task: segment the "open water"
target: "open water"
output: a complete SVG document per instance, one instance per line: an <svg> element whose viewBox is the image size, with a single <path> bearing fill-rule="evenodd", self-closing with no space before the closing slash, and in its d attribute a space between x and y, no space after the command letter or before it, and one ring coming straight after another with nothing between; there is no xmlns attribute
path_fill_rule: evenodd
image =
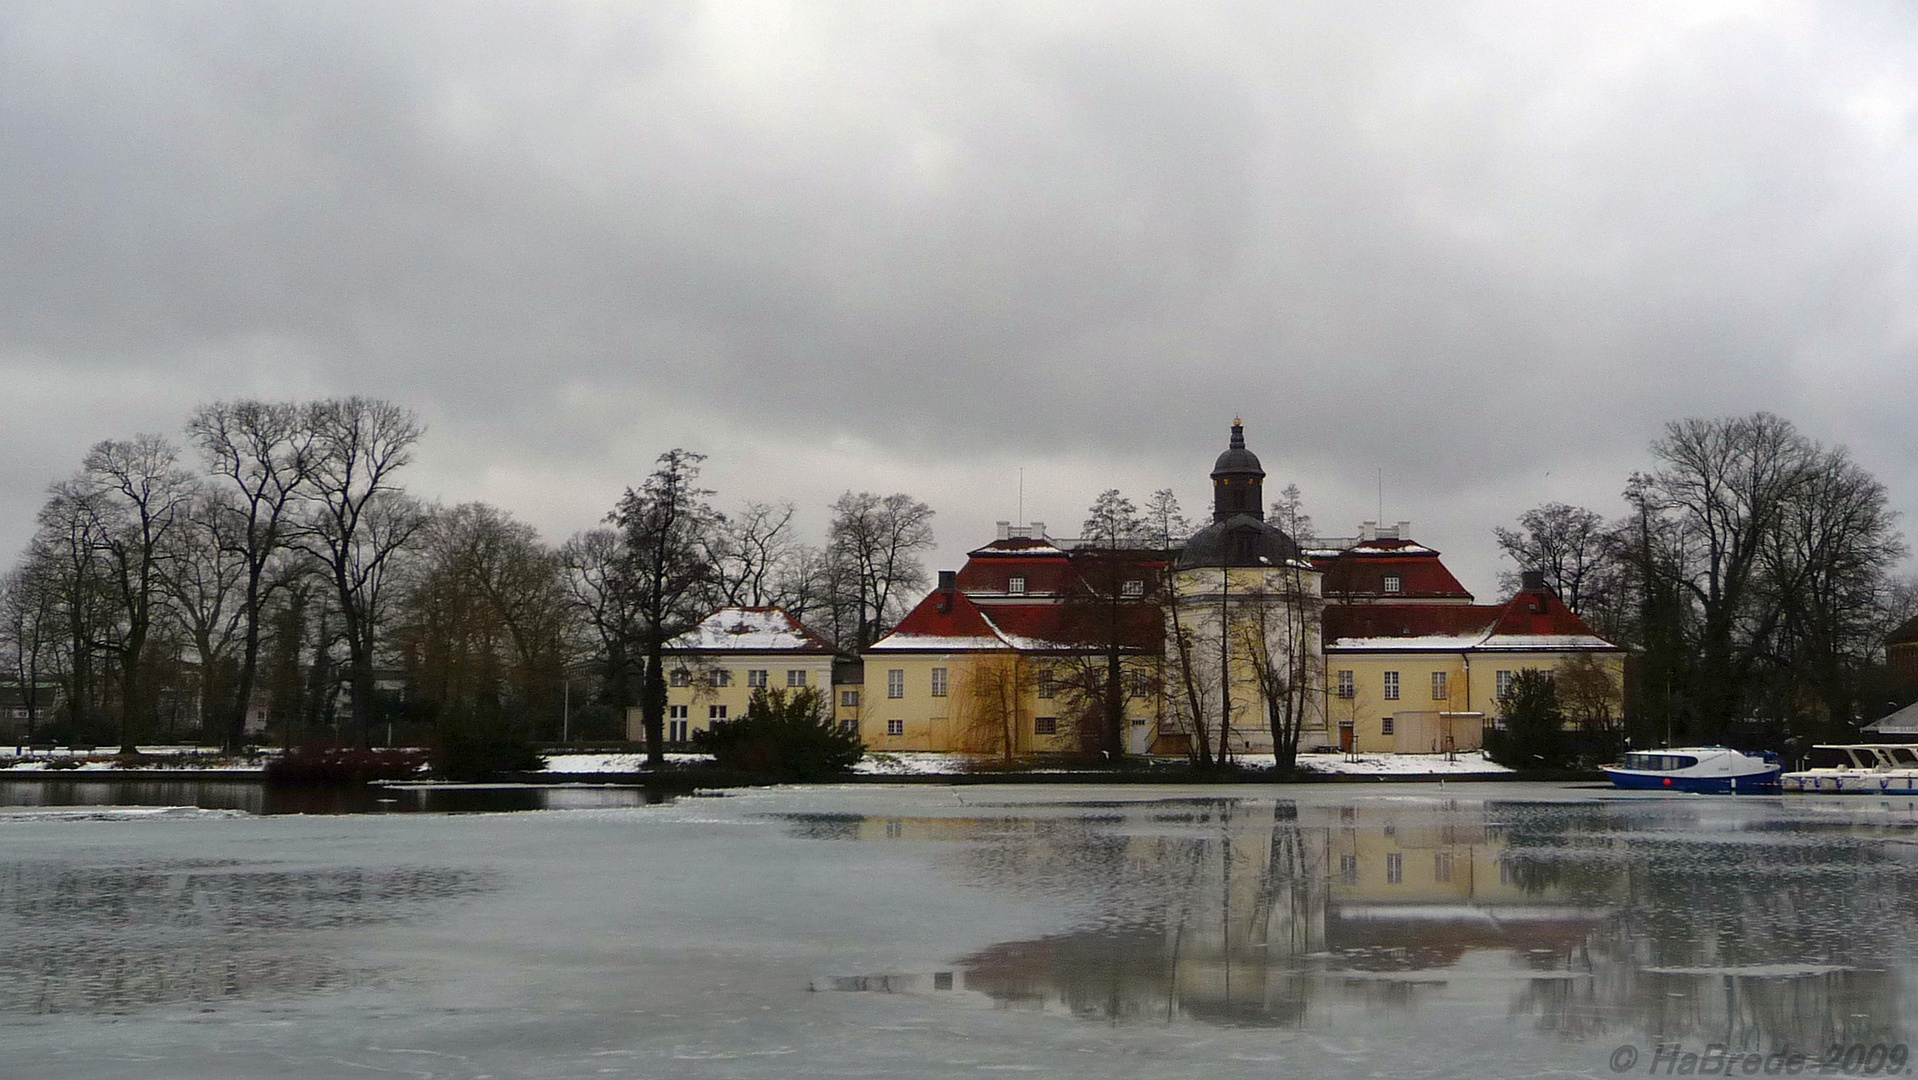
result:
<svg viewBox="0 0 1918 1080"><path fill-rule="evenodd" d="M1797 1050L1806 1076L1837 1046L1834 1073L1908 1075L1918 998L1918 804L1882 800L1638 795L1535 785L1375 785L1237 788L856 786L771 789L615 805L572 788L488 813L486 797L406 813L252 814L206 791L119 809L52 797L0 810L0 1076L39 1078L269 1077L878 1077L1038 1075L1141 1077L1599 1077L1695 1073L1729 1053L1734 1076L1782 1072Z"/></svg>

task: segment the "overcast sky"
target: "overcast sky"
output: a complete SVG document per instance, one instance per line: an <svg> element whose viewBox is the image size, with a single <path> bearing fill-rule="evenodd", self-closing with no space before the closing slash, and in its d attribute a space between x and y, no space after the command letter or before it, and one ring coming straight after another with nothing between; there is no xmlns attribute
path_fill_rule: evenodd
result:
<svg viewBox="0 0 1918 1080"><path fill-rule="evenodd" d="M938 566L954 566L1024 499L1025 516L1071 536L1098 490L1175 488L1194 512L1235 413L1277 487L1296 481L1324 532L1349 533L1366 517L1404 518L1487 600L1499 565L1491 528L1548 499L1619 511L1618 493L1666 419L1767 409L1855 452L1908 512L1918 505L1918 9L1906 3L1117 3L341 3L13 2L0 14L0 551L19 550L48 483L71 473L92 441L177 428L194 404L223 397L369 394L407 403L431 425L408 485L429 498L496 502L557 540L596 521L667 447L701 450L721 502L792 500L815 539L842 490L909 491L937 508Z"/></svg>

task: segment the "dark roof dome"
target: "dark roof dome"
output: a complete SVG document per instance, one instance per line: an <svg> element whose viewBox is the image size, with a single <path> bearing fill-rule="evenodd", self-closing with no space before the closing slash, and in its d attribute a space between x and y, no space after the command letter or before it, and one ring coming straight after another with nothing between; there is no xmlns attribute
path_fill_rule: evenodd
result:
<svg viewBox="0 0 1918 1080"><path fill-rule="evenodd" d="M1265 475L1258 457L1246 448L1242 422L1235 417L1231 430L1229 447L1217 459L1211 475L1215 478L1225 475L1254 475L1262 479Z"/></svg>
<svg viewBox="0 0 1918 1080"><path fill-rule="evenodd" d="M1300 550L1294 540L1277 527L1250 515L1236 515L1207 526L1189 539L1181 550L1176 564L1178 569L1213 567L1245 567L1280 566L1299 556Z"/></svg>

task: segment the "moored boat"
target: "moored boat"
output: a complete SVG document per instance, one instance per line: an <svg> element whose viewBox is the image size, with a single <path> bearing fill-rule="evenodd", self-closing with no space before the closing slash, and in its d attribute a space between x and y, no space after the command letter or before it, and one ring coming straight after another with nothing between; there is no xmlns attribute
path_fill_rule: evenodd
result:
<svg viewBox="0 0 1918 1080"><path fill-rule="evenodd" d="M1908 744L1832 744L1814 746L1805 769L1784 774L1780 783L1784 791L1829 794L1901 794L1918 793L1918 748Z"/></svg>
<svg viewBox="0 0 1918 1080"><path fill-rule="evenodd" d="M1600 767L1618 788L1703 793L1777 790L1783 763L1771 752L1747 753L1720 746L1710 746L1629 752L1620 763Z"/></svg>

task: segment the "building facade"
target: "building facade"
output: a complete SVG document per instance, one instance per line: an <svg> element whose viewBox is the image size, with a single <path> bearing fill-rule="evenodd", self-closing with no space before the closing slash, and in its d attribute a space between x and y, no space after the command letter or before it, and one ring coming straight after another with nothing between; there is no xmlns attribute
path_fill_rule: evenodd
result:
<svg viewBox="0 0 1918 1080"><path fill-rule="evenodd" d="M866 650L856 713L846 714L873 750L945 751L1007 756L1109 749L1117 738L1127 753L1220 756L1274 752L1275 737L1304 751L1431 753L1477 749L1511 679L1525 669L1573 672L1611 708L1622 699L1623 651L1599 638L1533 574L1511 600L1482 606L1443 564L1440 552L1413 540L1410 522L1363 524L1357 536L1335 540L1293 537L1266 516L1262 466L1235 419L1227 448L1214 463L1212 520L1192 536L1154 547L1126 547L1047 537L1041 524L1020 528L1001 522L999 539L974 551L891 632ZM1124 694L1116 737L1110 694Z"/></svg>
<svg viewBox="0 0 1918 1080"><path fill-rule="evenodd" d="M666 743L678 745L689 743L693 733L708 729L712 724L743 716L754 692L762 688L792 691L810 688L834 703L835 715L842 715L835 699L834 666L839 656L831 644L777 607L724 607L713 613L696 628L670 641L664 653L667 682ZM626 713L626 735L629 740L645 739L641 709L629 706Z"/></svg>

